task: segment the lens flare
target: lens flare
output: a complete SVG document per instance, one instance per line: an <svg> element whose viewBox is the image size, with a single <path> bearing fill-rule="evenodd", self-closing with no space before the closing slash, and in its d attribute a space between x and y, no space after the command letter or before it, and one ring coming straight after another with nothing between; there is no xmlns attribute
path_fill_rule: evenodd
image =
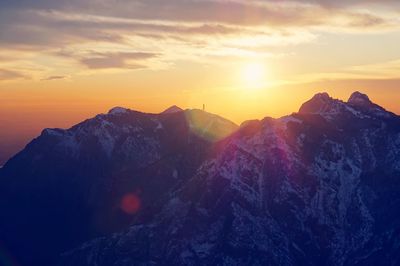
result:
<svg viewBox="0 0 400 266"><path fill-rule="evenodd" d="M131 193L124 195L121 200L120 206L121 210L127 214L131 214L130 215L137 213L139 211L141 204L140 198L135 194L134 193Z"/></svg>

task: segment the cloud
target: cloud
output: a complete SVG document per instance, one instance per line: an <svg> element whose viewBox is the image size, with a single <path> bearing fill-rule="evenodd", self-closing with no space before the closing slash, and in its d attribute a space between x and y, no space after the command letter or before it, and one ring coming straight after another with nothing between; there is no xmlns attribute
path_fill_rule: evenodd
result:
<svg viewBox="0 0 400 266"><path fill-rule="evenodd" d="M19 72L11 70L0 69L0 81L12 80L19 79L27 78L27 76Z"/></svg>
<svg viewBox="0 0 400 266"><path fill-rule="evenodd" d="M0 43L3 47L26 50L41 50L45 47L50 48L65 46L78 42L100 41L109 42L120 42L123 38L121 34L112 32L107 30L107 25L102 29L100 24L82 20L68 20L62 17L62 14L55 12L44 11L20 10L11 12L2 9L0 12ZM59 14L61 17L57 18Z"/></svg>
<svg viewBox="0 0 400 266"><path fill-rule="evenodd" d="M111 1L85 0L81 2L77 1L61 1L57 4L53 3L59 1L48 1L38 0L36 4L32 4L28 1L16 4L7 1L0 12L0 42L4 45L16 45L22 47L34 46L39 47L56 45L61 46L81 41L124 42L127 36L138 34L150 34L159 33L183 36L197 34L210 35L221 35L243 33L251 33L250 26L275 28L281 30L286 28L297 27L326 26L339 28L345 26L363 31L366 25L370 27L388 26L391 21L379 13L368 13L364 10L351 10L340 8L325 8L325 1L301 1L297 2L279 1L193 1L174 0L166 2L158 0L134 1Z"/></svg>
<svg viewBox="0 0 400 266"><path fill-rule="evenodd" d="M23 0L17 1L3 0L0 12L0 51L7 49L19 54L19 60L26 54L26 60L33 62L39 57L46 57L44 61L57 60L61 57L74 60L60 62L65 68L67 63L76 67L77 62L84 69L99 69L118 68L135 69L149 66L147 60L157 61L198 60L205 60L210 57L227 56L263 56L272 47L295 45L315 41L321 32L348 32L355 33L378 32L400 28L399 20L386 11L363 8L359 0L344 1L310 0L305 1L265 0L250 1L238 0L115 0L111 1L97 0L61 0L57 1L43 0ZM370 1L361 2L387 7L396 5L395 1ZM137 53L150 54L148 58L137 58ZM67 51L68 55L62 55L61 51ZM14 66L18 66L19 62L15 61Z"/></svg>
<svg viewBox="0 0 400 266"><path fill-rule="evenodd" d="M313 73L309 73L297 76L293 78L288 83L296 84L301 83L317 82L339 80L366 80L373 79L400 80L400 59L384 62L377 63L371 64L366 64L354 66L350 66L330 72Z"/></svg>
<svg viewBox="0 0 400 266"><path fill-rule="evenodd" d="M359 1L361 0L334 0L336 1L328 0L297 0L297 2L307 3L318 4L323 6L332 7L343 7L341 8L348 7L346 8L357 6L375 5L378 6L399 6L399 2L396 0L365 0Z"/></svg>
<svg viewBox="0 0 400 266"><path fill-rule="evenodd" d="M3 48L40 51L86 43L100 43L126 44L133 38L139 37L153 39L179 41L190 45L201 40L221 40L236 35L246 38L280 34L288 36L290 32L302 30L312 32L312 27L333 31L353 30L362 32L399 26L390 19L377 14L367 13L359 11L338 9L332 10L316 5L295 4L283 1L273 5L269 1L265 1L261 4L254 4L260 2L216 1L184 1L180 6L181 1L176 0L163 4L154 0L143 1L118 1L115 6L104 11L102 7L109 5L104 3L89 10L84 9L73 12L80 4L67 8L63 5L48 4L56 9L30 9L26 7L18 9L20 5L0 10L0 44ZM38 1L43 4L32 5L36 7L44 6L44 1ZM155 3L159 3L161 8L154 8ZM126 3L125 7L121 10L121 2ZM150 14L149 8L154 12Z"/></svg>
<svg viewBox="0 0 400 266"><path fill-rule="evenodd" d="M98 53L94 54L90 57L80 59L80 62L87 67L91 69L96 69L119 68L125 68L134 69L145 68L145 66L137 62L142 62L148 59L154 58L159 55L154 53L136 52L125 52L123 53Z"/></svg>
<svg viewBox="0 0 400 266"><path fill-rule="evenodd" d="M98 16L118 18L134 19L146 21L150 20L182 22L198 22L202 23L207 22L240 25L278 25L282 26L299 25L312 25L324 23L325 19L336 15L332 7L341 12L360 3L374 3L378 5L394 5L397 1L358 1L354 0L350 1L306 0L283 1L271 0L248 1L204 0L125 0L111 1L89 0L64 0L54 1L44 0L30 1L26 0L24 1L7 1L3 6L4 9L47 10L54 10L66 13L78 13Z"/></svg>
<svg viewBox="0 0 400 266"><path fill-rule="evenodd" d="M370 14L358 14L358 15L352 18L351 16L349 17L351 18L347 25L353 28L372 27L382 25L384 25L386 21L382 18L374 16Z"/></svg>
<svg viewBox="0 0 400 266"><path fill-rule="evenodd" d="M67 76L54 75L52 76L50 76L46 78L42 79L42 81L47 81L56 80L65 79L66 77Z"/></svg>

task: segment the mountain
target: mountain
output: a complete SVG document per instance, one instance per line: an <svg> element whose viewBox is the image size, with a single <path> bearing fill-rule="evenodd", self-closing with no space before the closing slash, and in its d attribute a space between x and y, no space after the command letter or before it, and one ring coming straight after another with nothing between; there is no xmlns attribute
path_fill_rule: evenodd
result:
<svg viewBox="0 0 400 266"><path fill-rule="evenodd" d="M119 108L110 114L98 116L68 130L46 130L23 151L8 162L0 172L1 182L1 234L8 232L5 244L16 254L24 254L33 247L42 255L37 261L47 261L49 249L54 256L60 251L70 250L62 254L59 265L323 265L400 265L400 214L400 117L375 104L364 94L355 91L347 102L334 99L325 93L318 94L301 106L299 112L278 119L268 118L244 122L239 128L223 118L197 110L188 110L154 115L141 113ZM89 238L93 238L72 249L70 247ZM74 239L53 249L69 237Z"/></svg>
<svg viewBox="0 0 400 266"><path fill-rule="evenodd" d="M53 265L60 253L94 237L105 235L126 228L135 218L135 212L145 212L149 219L159 210L151 204L164 200L171 189L179 186L195 173L197 169L209 155L213 144L239 128L233 123L218 116L198 110L189 110L156 114L141 113L120 107L115 107L106 114L98 115L67 130L57 129L45 129L40 136L27 145L25 149L8 161L0 171L0 233L2 241L9 251L21 265Z"/></svg>
<svg viewBox="0 0 400 266"><path fill-rule="evenodd" d="M179 107L175 105L174 105L161 112L164 114L179 112L181 112L184 110Z"/></svg>

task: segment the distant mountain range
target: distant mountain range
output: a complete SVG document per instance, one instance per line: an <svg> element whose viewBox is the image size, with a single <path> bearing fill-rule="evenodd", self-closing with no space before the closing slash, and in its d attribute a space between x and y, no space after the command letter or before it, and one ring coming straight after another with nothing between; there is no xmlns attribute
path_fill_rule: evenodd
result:
<svg viewBox="0 0 400 266"><path fill-rule="evenodd" d="M159 114L147 114L119 107L85 121L67 130L47 128L22 151L8 161L0 171L0 247L8 257L23 265L94 265L98 266L147 265L400 265L400 117L371 102L367 95L355 91L347 102L334 99L325 93L318 94L301 106L299 112L277 119L270 118L248 121L239 126L221 117L199 110L184 110L174 106Z"/></svg>

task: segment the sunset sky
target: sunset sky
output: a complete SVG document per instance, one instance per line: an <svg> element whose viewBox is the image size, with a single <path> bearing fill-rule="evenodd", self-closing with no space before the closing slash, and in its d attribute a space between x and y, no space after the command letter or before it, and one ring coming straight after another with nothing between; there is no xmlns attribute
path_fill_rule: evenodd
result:
<svg viewBox="0 0 400 266"><path fill-rule="evenodd" d="M295 1L273 0L246 1L210 0L68 0L0 0L0 165L12 154L47 127L67 127L116 106L122 106L141 111L157 113L175 104L183 108L200 108L204 102L207 111L221 115L239 124L248 119L258 119L267 116L278 117L298 110L299 106L317 92L326 91L333 97L346 100L353 91L358 90L368 94L375 102L396 113L400 112L400 0L365 1L325 0L299 0Z"/></svg>

